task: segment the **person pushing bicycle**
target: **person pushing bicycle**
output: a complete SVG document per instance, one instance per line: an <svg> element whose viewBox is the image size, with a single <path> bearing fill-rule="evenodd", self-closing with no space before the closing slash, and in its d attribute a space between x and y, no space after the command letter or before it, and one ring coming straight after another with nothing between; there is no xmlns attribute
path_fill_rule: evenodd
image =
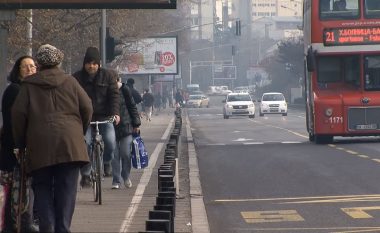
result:
<svg viewBox="0 0 380 233"><path fill-rule="evenodd" d="M115 116L115 126L119 123L120 119L119 108L119 92L117 84L117 78L118 76L116 72L112 70L100 67L100 53L97 47L88 47L85 54L82 69L74 73L73 75L86 92L92 101L94 112L92 116L92 121L101 121L106 120L111 116ZM115 129L112 123L99 125L99 129L104 141L104 152L103 156L104 172L105 176L111 176L112 174L111 162L113 158L113 154L116 147ZM91 164L84 166L81 170L82 179L80 183L82 187L91 187L91 181L90 175L91 169ZM91 149L90 146L93 127L89 127L85 137L88 148L88 152L91 153Z"/></svg>

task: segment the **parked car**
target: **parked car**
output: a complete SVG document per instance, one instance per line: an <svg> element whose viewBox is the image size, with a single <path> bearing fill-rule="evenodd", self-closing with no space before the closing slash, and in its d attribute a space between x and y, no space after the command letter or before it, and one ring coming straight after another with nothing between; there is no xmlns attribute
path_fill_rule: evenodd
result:
<svg viewBox="0 0 380 233"><path fill-rule="evenodd" d="M230 93L232 93L232 91L228 89L228 86L209 86L209 88L207 92L208 95L226 95Z"/></svg>
<svg viewBox="0 0 380 233"><path fill-rule="evenodd" d="M264 116L264 114L282 114L283 116L287 116L287 104L285 98L283 94L278 92L269 92L263 94L260 101L260 105L259 114L260 116Z"/></svg>
<svg viewBox="0 0 380 233"><path fill-rule="evenodd" d="M248 93L231 93L227 95L225 100L222 101L224 102L223 113L224 119L228 119L231 116L249 116L249 118L254 118L255 116L255 106L253 101Z"/></svg>
<svg viewBox="0 0 380 233"><path fill-rule="evenodd" d="M196 108L207 107L208 109L209 105L209 98L205 95L189 95L189 97L186 104L187 107L198 107Z"/></svg>

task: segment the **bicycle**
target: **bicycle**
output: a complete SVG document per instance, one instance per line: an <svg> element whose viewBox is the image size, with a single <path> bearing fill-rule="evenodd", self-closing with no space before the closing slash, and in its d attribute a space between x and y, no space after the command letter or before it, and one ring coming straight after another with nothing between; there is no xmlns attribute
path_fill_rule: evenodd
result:
<svg viewBox="0 0 380 233"><path fill-rule="evenodd" d="M92 168L91 170L90 177L92 184L94 198L94 202L98 202L100 206L102 203L102 191L101 184L104 172L103 163L103 158L102 160L104 149L104 142L100 134L99 129L99 124L113 123L115 119L114 116L109 119L104 121L98 121L90 122L90 125L94 125L95 130L92 134L91 145L91 157L90 159Z"/></svg>

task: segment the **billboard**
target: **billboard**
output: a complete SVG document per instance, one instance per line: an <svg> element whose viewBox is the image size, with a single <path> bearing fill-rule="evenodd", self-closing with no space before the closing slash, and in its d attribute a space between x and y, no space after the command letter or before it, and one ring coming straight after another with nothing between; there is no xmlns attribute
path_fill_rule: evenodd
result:
<svg viewBox="0 0 380 233"><path fill-rule="evenodd" d="M116 69L119 73L124 74L178 74L178 62L177 37L155 37L153 38L145 38L131 43L123 50L123 54L116 59L112 64L112 67Z"/></svg>
<svg viewBox="0 0 380 233"><path fill-rule="evenodd" d="M176 0L0 0L0 9L176 9Z"/></svg>

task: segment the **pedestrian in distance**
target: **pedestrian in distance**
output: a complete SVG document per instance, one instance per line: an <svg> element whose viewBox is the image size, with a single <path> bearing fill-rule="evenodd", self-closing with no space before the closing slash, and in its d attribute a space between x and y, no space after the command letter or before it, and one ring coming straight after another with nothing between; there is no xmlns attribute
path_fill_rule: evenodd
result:
<svg viewBox="0 0 380 233"><path fill-rule="evenodd" d="M140 104L142 102L142 98L141 95L134 87L135 80L132 78L128 78L127 81L127 85L129 88L132 95L134 101L136 105Z"/></svg>
<svg viewBox="0 0 380 233"><path fill-rule="evenodd" d="M157 113L161 111L162 98L160 93L158 91L154 96L154 106L156 114L157 115L159 114Z"/></svg>
<svg viewBox="0 0 380 233"><path fill-rule="evenodd" d="M132 188L132 183L129 177L131 169L131 155L132 133L138 134L141 123L138 111L132 95L131 89L126 85L121 83L121 79L119 77L118 81L118 85L120 94L120 123L115 126L116 140L116 148L113 160L112 161L112 172L113 174L112 189L119 189L122 181L127 188Z"/></svg>
<svg viewBox="0 0 380 233"><path fill-rule="evenodd" d="M151 121L152 112L154 103L154 99L153 95L149 92L149 89L145 89L144 96L143 94L142 100L143 98L143 103L146 119L147 121Z"/></svg>
<svg viewBox="0 0 380 233"><path fill-rule="evenodd" d="M168 97L167 96L167 92L164 92L162 96L162 102L161 100L162 104L162 108L165 109L166 109L167 101Z"/></svg>
<svg viewBox="0 0 380 233"><path fill-rule="evenodd" d="M92 121L103 121L108 119L112 116L115 116L115 122L116 126L120 122L119 111L119 92L117 84L117 80L118 74L114 71L100 67L100 51L95 47L88 47L85 54L82 69L74 73L73 75L86 92L92 101L93 111ZM116 144L115 132L113 123L108 123L99 125L99 130L104 142L104 151L103 155L104 173L105 176L112 176L112 171L111 164ZM82 178L80 183L82 187L91 187L91 181L90 177L91 169L91 163L81 169L81 174ZM86 142L88 147L89 157L91 156L91 143L93 131L95 131L93 127L89 127L86 133Z"/></svg>
<svg viewBox="0 0 380 233"><path fill-rule="evenodd" d="M142 104L142 96L134 87L135 80L132 78L128 78L127 81L127 85L129 88L132 94L132 96L136 105L139 111L139 107L137 106L140 106L140 110L141 109L139 114L140 116L140 118L142 118L142 114L144 111Z"/></svg>
<svg viewBox="0 0 380 233"><path fill-rule="evenodd" d="M182 94L180 90L181 89L178 89L175 96L176 106L177 107L182 107L184 99Z"/></svg>
<svg viewBox="0 0 380 233"><path fill-rule="evenodd" d="M23 81L18 95L12 108L12 126L15 143L15 153L17 157L25 151L26 155L26 172L32 176L32 186L35 196L35 204L38 215L40 232L70 232L71 222L75 207L78 180L80 167L88 163L88 159L84 135L90 122L93 110L90 99L75 79L60 68L64 53L52 45L46 44L39 48L36 55L39 71Z"/></svg>
<svg viewBox="0 0 380 233"><path fill-rule="evenodd" d="M1 147L0 160L1 180L3 188L4 199L2 213L2 233L9 233L16 232L16 218L18 214L17 200L19 195L20 170L20 166L13 152L15 145L13 138L12 127L13 123L11 115L11 109L20 90L22 80L29 78L31 75L36 73L37 69L34 59L30 56L22 56L17 59L8 77L9 84L5 90L2 97L2 114L3 124L1 134ZM38 232L38 228L33 225L33 198L29 197L28 193L32 191L28 184L27 187L22 198L24 203L23 209L23 213L21 213L21 232ZM29 180L25 181L29 184Z"/></svg>

